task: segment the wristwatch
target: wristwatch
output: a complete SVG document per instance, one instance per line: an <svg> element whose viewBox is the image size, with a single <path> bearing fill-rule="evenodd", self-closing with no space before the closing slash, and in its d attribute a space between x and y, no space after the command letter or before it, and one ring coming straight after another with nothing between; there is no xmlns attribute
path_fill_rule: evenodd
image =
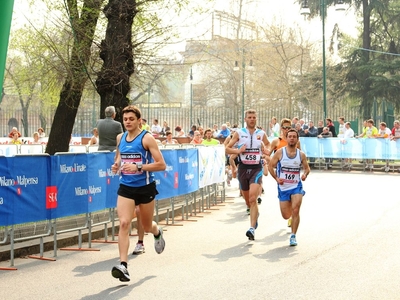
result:
<svg viewBox="0 0 400 300"><path fill-rule="evenodd" d="M138 162L136 163L138 172L141 172L142 170L142 162Z"/></svg>

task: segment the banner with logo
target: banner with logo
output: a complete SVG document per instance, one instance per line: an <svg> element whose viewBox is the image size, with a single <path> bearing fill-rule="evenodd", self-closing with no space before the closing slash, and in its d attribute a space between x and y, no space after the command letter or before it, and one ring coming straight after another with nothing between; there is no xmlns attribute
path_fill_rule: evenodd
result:
<svg viewBox="0 0 400 300"><path fill-rule="evenodd" d="M100 156L105 160L105 169L106 167L107 176L105 179L107 187L106 190L106 208L115 208L117 203L117 193L119 186L119 174L115 174L113 173L111 168L114 163L114 161L115 153L111 152L109 153L101 153L104 155Z"/></svg>
<svg viewBox="0 0 400 300"><path fill-rule="evenodd" d="M46 210L46 190L48 179L50 173L49 166L49 156L35 156L34 160L28 156L23 156L16 158L0 157L0 226L5 226L45 220L51 217Z"/></svg>
<svg viewBox="0 0 400 300"><path fill-rule="evenodd" d="M57 194L57 203L52 206L52 218L59 218L88 212L88 207L90 202L93 198L90 191L88 177L89 179L88 154L79 154L70 153L66 154L52 156L52 182L50 187L54 189Z"/></svg>
<svg viewBox="0 0 400 300"><path fill-rule="evenodd" d="M332 158L348 158L371 159L400 159L400 141L392 141L388 138L352 138L348 139L332 138L307 138L304 137L300 138L301 146L307 157Z"/></svg>
<svg viewBox="0 0 400 300"><path fill-rule="evenodd" d="M226 159L224 146L205 146L203 147L197 147L199 155L199 167L199 188L202 188L206 186L211 184L223 182L225 179L225 163Z"/></svg>

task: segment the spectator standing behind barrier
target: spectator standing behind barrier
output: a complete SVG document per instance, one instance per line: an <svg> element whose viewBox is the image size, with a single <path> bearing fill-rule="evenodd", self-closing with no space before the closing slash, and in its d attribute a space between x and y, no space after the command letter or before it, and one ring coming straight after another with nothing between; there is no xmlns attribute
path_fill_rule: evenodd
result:
<svg viewBox="0 0 400 300"><path fill-rule="evenodd" d="M219 141L213 138L212 137L212 131L209 127L205 132L205 136L202 142L203 145L218 145L219 143Z"/></svg>
<svg viewBox="0 0 400 300"><path fill-rule="evenodd" d="M93 135L89 141L88 145L90 146L94 145L98 145L99 143L98 138L99 140L98 129L96 127L92 129L94 130L92 131Z"/></svg>
<svg viewBox="0 0 400 300"><path fill-rule="evenodd" d="M400 139L400 122L399 120L395 120L394 123L394 127L392 129L392 133L391 140L395 140Z"/></svg>
<svg viewBox="0 0 400 300"><path fill-rule="evenodd" d="M366 121L366 126L361 135L360 135L356 137L367 138L375 138L378 134L378 129L374 126L374 121L371 119L370 119ZM372 172L373 168L374 160L366 160L364 166L365 169L369 168Z"/></svg>
<svg viewBox="0 0 400 300"><path fill-rule="evenodd" d="M350 122L346 122L345 125L346 128L344 132L343 137L342 143L347 143L347 140L351 138L354 138L354 132L352 128L351 129L351 124ZM352 167L352 159L350 158L351 159L346 158L344 161L344 163L343 168L347 168L350 170Z"/></svg>
<svg viewBox="0 0 400 300"><path fill-rule="evenodd" d="M199 145L197 144L202 144L203 139L202 138L200 132L196 130L194 133L194 136L191 142L190 143L190 144Z"/></svg>
<svg viewBox="0 0 400 300"><path fill-rule="evenodd" d="M40 129L39 127L37 131L39 135L39 139L40 137L41 139L45 137L46 136L43 128L40 127Z"/></svg>
<svg viewBox="0 0 400 300"><path fill-rule="evenodd" d="M147 123L147 120L146 119L142 119L141 122L141 129L144 130L149 131L149 133L151 129L150 127Z"/></svg>
<svg viewBox="0 0 400 300"><path fill-rule="evenodd" d="M196 125L192 125L191 128L191 129L188 134L188 138L189 136L192 140L194 136L194 132L197 130L197 126Z"/></svg>
<svg viewBox="0 0 400 300"><path fill-rule="evenodd" d="M399 120L395 120L394 123L394 127L392 129L392 133L391 140L397 141L396 140L400 139L400 122ZM397 171L400 172L400 168L399 167Z"/></svg>
<svg viewBox="0 0 400 300"><path fill-rule="evenodd" d="M328 127L324 127L323 130L323 131L319 136L318 134L318 138L327 138L332 137L332 132L330 131ZM326 165L324 169L327 170L331 168L332 168L332 162L331 158L325 158L325 161Z"/></svg>
<svg viewBox="0 0 400 300"><path fill-rule="evenodd" d="M116 113L114 106L108 106L105 110L105 118L97 121L96 127L98 131L99 141L99 145L98 150L102 151L105 150L114 151L116 148L116 139L117 135L123 132L121 123L114 120Z"/></svg>
<svg viewBox="0 0 400 300"><path fill-rule="evenodd" d="M301 129L304 130L308 128L308 127L307 123L306 125L304 119L300 119L299 122L301 126Z"/></svg>
<svg viewBox="0 0 400 300"><path fill-rule="evenodd" d="M112 173L120 173L120 185L118 190L117 209L120 224L118 242L120 264L113 267L111 272L113 277L118 279L122 282L130 281L130 276L128 270L129 233L133 216L136 206L140 207L140 217L143 228L145 232L151 232L154 236L154 244L156 252L160 254L164 251L165 245L162 228L157 225L153 220L154 209L155 205L155 197L158 193L153 172L158 171L162 171L166 169L166 164L154 137L145 130L140 129L140 124L141 112L137 107L130 105L123 109L122 114L124 125L126 132L118 135L115 162L112 166Z"/></svg>
<svg viewBox="0 0 400 300"><path fill-rule="evenodd" d="M177 137L185 137L185 133L181 127L182 126L176 126L175 131L176 132L175 135Z"/></svg>
<svg viewBox="0 0 400 300"><path fill-rule="evenodd" d="M377 134L376 138L385 138L390 139L391 137L391 131L388 127L387 129L387 125L385 122L381 122L379 126L378 136ZM386 163L384 167L380 168L386 172L389 172L390 168L389 164L389 160L385 160Z"/></svg>
<svg viewBox="0 0 400 300"><path fill-rule="evenodd" d="M172 132L168 132L170 131L166 132L166 139L163 141L162 142L163 145L170 144L178 144L180 143L176 140L172 138Z"/></svg>
<svg viewBox="0 0 400 300"><path fill-rule="evenodd" d="M8 136L10 137L8 138L13 138L15 132L19 133L18 134L18 137L21 137L21 133L18 131L17 127L13 127L11 131Z"/></svg>
<svg viewBox="0 0 400 300"><path fill-rule="evenodd" d="M202 126L198 126L198 130L200 134L201 138L204 138L204 128Z"/></svg>
<svg viewBox="0 0 400 300"><path fill-rule="evenodd" d="M322 134L324 126L323 122L324 121L320 120L318 121L317 134L318 135Z"/></svg>
<svg viewBox="0 0 400 300"><path fill-rule="evenodd" d="M344 117L339 117L338 119L339 127L338 129L338 133L337 137L342 138L344 138L344 135L346 130L345 121Z"/></svg>
<svg viewBox="0 0 400 300"><path fill-rule="evenodd" d="M218 125L216 124L213 125L212 133L212 137L217 138L219 133Z"/></svg>
<svg viewBox="0 0 400 300"><path fill-rule="evenodd" d="M299 118L297 117L293 117L291 126L292 128L296 128L296 124L299 122Z"/></svg>
<svg viewBox="0 0 400 300"><path fill-rule="evenodd" d="M269 136L272 137L279 137L280 133L280 126L278 122L276 117L272 117L270 124L270 131Z"/></svg>
<svg viewBox="0 0 400 300"><path fill-rule="evenodd" d="M33 140L32 144L41 144L39 138L39 134L38 132L34 132L33 135Z"/></svg>
<svg viewBox="0 0 400 300"><path fill-rule="evenodd" d="M160 135L163 136L165 136L167 131L170 131L170 127L169 127L167 122L165 120L163 123L163 127L162 127Z"/></svg>
<svg viewBox="0 0 400 300"><path fill-rule="evenodd" d="M304 129L304 137L317 137L318 133L318 131L316 127L315 128L314 123L313 121L309 121L308 128L306 129ZM315 168L315 158L313 157L309 157L309 165L311 169Z"/></svg>
<svg viewBox="0 0 400 300"><path fill-rule="evenodd" d="M153 122L152 126L151 127L151 132L155 138L159 137L160 134L162 130L161 126L158 123L158 119L154 119Z"/></svg>
<svg viewBox="0 0 400 300"><path fill-rule="evenodd" d="M335 127L332 121L332 119L328 118L326 120L326 128L327 126L329 130L332 134L332 137L337 137L337 135ZM333 158L329 158L325 161L328 162L329 167L332 167L333 162Z"/></svg>
<svg viewBox="0 0 400 300"><path fill-rule="evenodd" d="M305 134L301 126L300 122L296 124L295 127L295 128L299 134L299 137L304 137L305 135Z"/></svg>
<svg viewBox="0 0 400 300"><path fill-rule="evenodd" d="M13 135L10 142L9 142L10 144L21 145L22 143L20 139L19 141L19 137L18 132L13 132Z"/></svg>
<svg viewBox="0 0 400 300"><path fill-rule="evenodd" d="M220 132L219 132L217 137L220 138L224 138L224 139L228 137L229 135L230 137L230 131L227 126L227 124L223 124L222 123L221 128Z"/></svg>

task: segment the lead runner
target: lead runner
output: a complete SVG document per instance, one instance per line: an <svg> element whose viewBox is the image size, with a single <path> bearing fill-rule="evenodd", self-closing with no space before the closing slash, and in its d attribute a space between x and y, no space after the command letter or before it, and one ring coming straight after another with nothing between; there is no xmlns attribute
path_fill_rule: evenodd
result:
<svg viewBox="0 0 400 300"><path fill-rule="evenodd" d="M236 131L226 147L226 154L237 154L240 158L240 163L238 167L238 172L237 177L239 181L239 186L247 205L250 209L250 228L247 230L246 235L250 241L255 239L255 230L258 225L258 208L257 199L262 185L263 167L261 163L262 154L269 155L269 142L264 131L256 128L257 115L255 110L250 109L245 112L245 117L246 127ZM237 142L238 147L233 148Z"/></svg>

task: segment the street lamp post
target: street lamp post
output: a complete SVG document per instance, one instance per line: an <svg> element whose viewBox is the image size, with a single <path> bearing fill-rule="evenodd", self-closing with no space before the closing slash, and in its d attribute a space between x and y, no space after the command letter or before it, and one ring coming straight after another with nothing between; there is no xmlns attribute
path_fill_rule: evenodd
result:
<svg viewBox="0 0 400 300"><path fill-rule="evenodd" d="M242 96L242 104L241 102L242 108L242 128L244 128L244 123L245 113L244 108L245 110L245 60L244 49L242 49Z"/></svg>
<svg viewBox="0 0 400 300"><path fill-rule="evenodd" d="M193 124L192 112L193 108L193 82L192 84L193 78L192 68L191 66L190 73L190 126L194 125Z"/></svg>
<svg viewBox="0 0 400 300"><path fill-rule="evenodd" d="M323 67L322 65L323 95L323 120L326 120L327 116L327 95L326 72L326 60L325 37L325 29L326 9L326 5L325 0L320 0L320 13L322 20L322 61ZM308 0L304 0L301 9L301 14L305 16L310 15L310 10L308 4ZM342 0L338 0L335 5L337 11L341 11L345 10L344 6L344 2Z"/></svg>
<svg viewBox="0 0 400 300"><path fill-rule="evenodd" d="M325 41L325 15L326 9L325 4L325 0L321 0L320 10L322 18L322 51L323 71L323 120L326 120L327 116L327 101L326 96L327 98L326 83L326 62Z"/></svg>
<svg viewBox="0 0 400 300"><path fill-rule="evenodd" d="M245 61L245 50L243 49L241 49L241 67L242 65L241 72L241 113L242 123L242 127L244 127L245 107L245 66L246 68ZM235 65L234 69L235 71L239 71L239 66L238 61L235 61Z"/></svg>
<svg viewBox="0 0 400 300"><path fill-rule="evenodd" d="M150 83L148 83L148 96L147 111L147 118L149 121L150 117L150 91L151 93L150 89L151 85L150 87Z"/></svg>

